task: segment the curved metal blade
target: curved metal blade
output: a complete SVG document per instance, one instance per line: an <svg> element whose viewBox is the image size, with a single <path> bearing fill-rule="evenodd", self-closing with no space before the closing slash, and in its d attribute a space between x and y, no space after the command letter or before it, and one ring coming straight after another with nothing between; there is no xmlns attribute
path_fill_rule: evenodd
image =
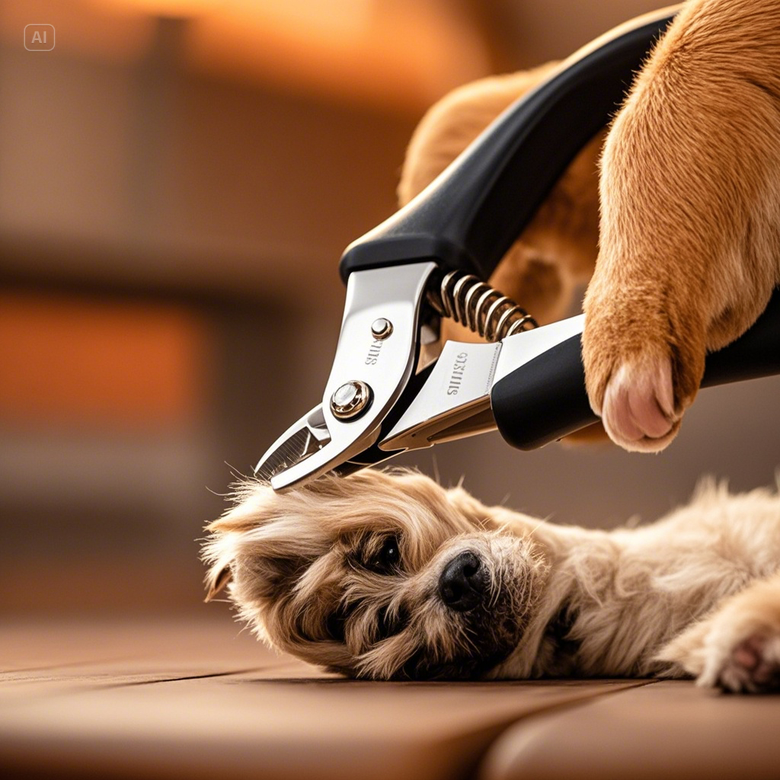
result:
<svg viewBox="0 0 780 780"><path fill-rule="evenodd" d="M284 490L320 476L372 447L379 438L383 423L408 384L414 370L419 340L419 317L428 279L437 266L429 261L353 272L349 277L344 317L331 373L325 387L322 403L283 434L262 458L255 473L269 479L274 490ZM339 419L331 411L330 400L335 391L347 382L363 382L370 388L371 402L365 412L350 419ZM389 336L378 339L372 334L372 324L381 317L393 325Z"/></svg>
<svg viewBox="0 0 780 780"><path fill-rule="evenodd" d="M490 411L490 393L493 377L502 347L502 343L465 343L448 341L426 382L400 419L379 445L382 450L416 449L430 446L437 442L479 433L495 428Z"/></svg>
<svg viewBox="0 0 780 780"><path fill-rule="evenodd" d="M262 480L271 482L272 478L290 467L300 462L318 450L330 440L330 436L324 421L320 404L298 421L280 436L261 458L254 470L255 476Z"/></svg>

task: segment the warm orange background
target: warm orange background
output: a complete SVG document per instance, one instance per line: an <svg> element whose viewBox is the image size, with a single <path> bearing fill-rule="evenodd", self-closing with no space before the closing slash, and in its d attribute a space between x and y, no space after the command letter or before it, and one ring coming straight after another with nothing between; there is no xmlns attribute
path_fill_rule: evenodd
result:
<svg viewBox="0 0 780 780"><path fill-rule="evenodd" d="M336 343L344 292L335 267L343 247L393 212L398 172L409 137L425 108L451 88L471 79L562 57L613 25L662 4L646 0L8 0L0 5L0 475L0 613L149 611L211 614L222 605L203 606L197 538L224 506L223 495L235 473L247 473L269 444L319 399ZM687 499L701 473L715 473L739 489L771 483L779 463L777 379L703 392L671 450L657 457L552 446L531 454L513 452L496 436L480 437L408 456L404 460L450 483L465 475L465 485L482 498L560 521L610 526L636 515L648 520ZM29 23L54 25L57 45L50 53L24 50L23 28Z"/></svg>
<svg viewBox="0 0 780 780"><path fill-rule="evenodd" d="M0 419L16 425L34 426L69 425L132 427L186 426L203 417L207 408L207 373L211 368L208 351L208 330L196 314L181 307L120 303L27 293L0 295Z"/></svg>

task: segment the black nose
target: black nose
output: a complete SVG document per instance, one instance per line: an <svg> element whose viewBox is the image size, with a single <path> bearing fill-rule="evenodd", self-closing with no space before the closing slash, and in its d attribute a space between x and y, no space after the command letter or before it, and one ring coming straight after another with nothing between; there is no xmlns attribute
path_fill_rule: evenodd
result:
<svg viewBox="0 0 780 780"><path fill-rule="evenodd" d="M448 563L440 575L439 584L439 594L444 604L456 611L467 611L472 609L480 603L483 597L487 580L486 574L479 558L472 552L466 551L461 553Z"/></svg>

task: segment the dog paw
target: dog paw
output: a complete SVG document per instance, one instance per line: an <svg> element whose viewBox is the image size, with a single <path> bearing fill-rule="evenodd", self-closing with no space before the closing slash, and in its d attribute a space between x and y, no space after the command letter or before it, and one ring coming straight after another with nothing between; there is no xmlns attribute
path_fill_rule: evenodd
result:
<svg viewBox="0 0 780 780"><path fill-rule="evenodd" d="M689 627L669 643L657 656L658 661L672 662L674 669L682 670L697 678L697 684L704 687L716 687L735 693L759 693L780 690L780 574L757 582L726 600L714 613Z"/></svg>
<svg viewBox="0 0 780 780"><path fill-rule="evenodd" d="M628 450L655 451L662 449L672 440L679 426L679 419L675 412L674 390L672 380L671 361L665 357L641 357L622 362L609 379L604 392L601 414L604 427L612 440Z"/></svg>
<svg viewBox="0 0 780 780"><path fill-rule="evenodd" d="M613 280L603 277L589 289L585 303L586 319L582 342L587 392L594 412L601 417L605 429L611 440L628 451L655 452L662 450L676 437L685 411L695 398L703 374L705 349L700 327L685 312L677 313L685 307L665 308L650 296L637 296L638 303L630 296L612 295Z"/></svg>
<svg viewBox="0 0 780 780"><path fill-rule="evenodd" d="M722 660L719 668L715 671L713 684L727 691L734 692L760 693L780 690L780 635L770 636L754 633L738 642Z"/></svg>

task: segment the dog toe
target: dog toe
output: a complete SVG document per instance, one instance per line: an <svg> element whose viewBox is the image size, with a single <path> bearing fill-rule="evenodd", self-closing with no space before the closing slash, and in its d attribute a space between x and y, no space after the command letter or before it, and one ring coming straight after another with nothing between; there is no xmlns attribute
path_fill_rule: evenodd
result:
<svg viewBox="0 0 780 780"><path fill-rule="evenodd" d="M678 423L674 410L674 394L670 359L664 357L625 360L614 373L607 384L604 396L602 415L604 426L613 441L629 450L652 451L663 449L673 437Z"/></svg>
<svg viewBox="0 0 780 780"><path fill-rule="evenodd" d="M772 691L780 689L780 637L769 638L760 634L752 634L738 643L732 650L720 669L717 678L717 685L727 691L737 693L741 692L756 693Z"/></svg>

